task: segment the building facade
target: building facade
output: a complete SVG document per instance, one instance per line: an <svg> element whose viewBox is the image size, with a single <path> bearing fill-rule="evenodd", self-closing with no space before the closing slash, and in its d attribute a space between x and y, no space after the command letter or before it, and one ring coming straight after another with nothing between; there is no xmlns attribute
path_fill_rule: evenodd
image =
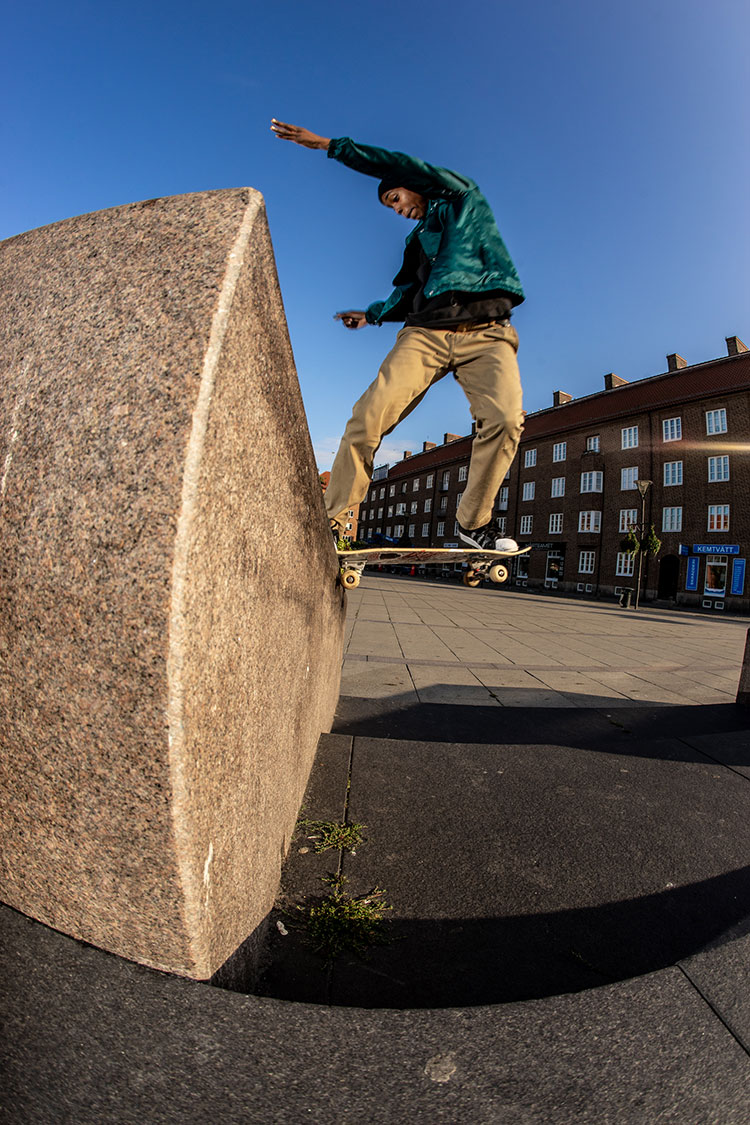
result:
<svg viewBox="0 0 750 1125"><path fill-rule="evenodd" d="M750 542L750 352L738 337L729 337L725 357L690 366L677 354L667 356L668 371L630 384L613 374L605 376L603 391L577 399L557 390L551 407L527 416L520 450L497 498L497 515L506 533L533 550L515 561L511 580L516 586L596 597L614 596L636 585L640 563L642 599L722 611L749 612L750 604L746 566ZM426 443L418 455L405 450L403 459L388 469L387 477L373 482L359 512L359 539L408 541L415 546L458 546L455 513L467 476L473 436L445 435L441 446ZM632 555L623 542L630 528L646 530L652 526L662 545L658 555Z"/></svg>

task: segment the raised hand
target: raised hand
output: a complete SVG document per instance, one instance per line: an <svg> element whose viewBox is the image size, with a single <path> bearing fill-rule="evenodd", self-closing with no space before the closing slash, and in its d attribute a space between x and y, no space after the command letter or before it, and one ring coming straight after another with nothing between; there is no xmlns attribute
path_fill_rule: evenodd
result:
<svg viewBox="0 0 750 1125"><path fill-rule="evenodd" d="M302 127L280 122L272 118L271 129L278 139L287 140L306 148L327 150L331 139L317 135Z"/></svg>
<svg viewBox="0 0 750 1125"><path fill-rule="evenodd" d="M346 328L355 330L365 326L367 324L366 315L363 310L350 310L341 312L335 314L334 319L340 319Z"/></svg>

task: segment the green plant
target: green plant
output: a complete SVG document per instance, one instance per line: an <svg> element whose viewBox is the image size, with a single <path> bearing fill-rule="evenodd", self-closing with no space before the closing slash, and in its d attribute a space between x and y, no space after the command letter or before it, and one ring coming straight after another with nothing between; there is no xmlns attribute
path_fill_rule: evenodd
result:
<svg viewBox="0 0 750 1125"><path fill-rule="evenodd" d="M301 820L297 825L302 829L307 830L308 838L315 841L314 849L315 853L320 854L332 849L352 851L363 841L363 830L366 826L362 824L327 821Z"/></svg>
<svg viewBox="0 0 750 1125"><path fill-rule="evenodd" d="M391 907L383 901L384 891L376 887L366 895L352 896L345 891L345 876L328 876L325 880L331 888L330 892L307 909L306 920L308 935L316 950L328 962L332 961L343 952L349 950L361 956L369 945L383 940L382 932L383 916Z"/></svg>

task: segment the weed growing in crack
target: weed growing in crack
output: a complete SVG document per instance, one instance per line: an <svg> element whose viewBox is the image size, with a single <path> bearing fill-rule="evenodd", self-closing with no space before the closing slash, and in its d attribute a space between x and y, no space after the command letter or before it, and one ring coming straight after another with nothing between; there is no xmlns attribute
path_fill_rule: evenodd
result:
<svg viewBox="0 0 750 1125"><path fill-rule="evenodd" d="M305 910L308 935L316 950L327 962L331 962L343 952L350 951L362 956L370 944L383 941L382 928L384 912L392 908L383 901L385 892L377 887L365 895L351 896L345 890L346 878L340 874L323 879L331 888L329 893Z"/></svg>
<svg viewBox="0 0 750 1125"><path fill-rule="evenodd" d="M341 850L352 852L363 840L363 830L366 826L362 824L327 821L302 820L298 822L298 827L308 832L308 839L315 841L314 848L315 853L320 854L332 849Z"/></svg>

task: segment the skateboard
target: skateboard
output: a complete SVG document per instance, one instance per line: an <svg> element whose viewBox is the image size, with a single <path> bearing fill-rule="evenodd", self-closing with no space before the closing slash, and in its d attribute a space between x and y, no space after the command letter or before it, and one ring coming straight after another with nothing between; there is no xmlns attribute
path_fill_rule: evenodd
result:
<svg viewBox="0 0 750 1125"><path fill-rule="evenodd" d="M372 564L415 566L467 563L467 568L463 576L463 584L475 588L487 576L494 584L501 584L507 581L510 572L503 560L525 554L532 549L528 546L515 551L494 551L466 548L421 548L377 547L355 550L337 551L339 561L341 582L346 588L353 589L358 586L365 567Z"/></svg>

